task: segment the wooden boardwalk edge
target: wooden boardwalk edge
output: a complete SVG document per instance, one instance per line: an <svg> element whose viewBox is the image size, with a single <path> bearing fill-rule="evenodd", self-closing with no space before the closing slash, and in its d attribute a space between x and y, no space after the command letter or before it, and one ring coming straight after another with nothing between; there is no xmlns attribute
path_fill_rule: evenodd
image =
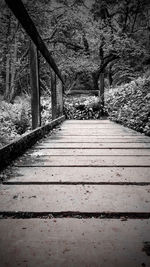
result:
<svg viewBox="0 0 150 267"><path fill-rule="evenodd" d="M0 171L9 164L15 159L19 156L23 154L25 151L26 150L32 146L40 139L56 126L58 125L65 120L65 116L64 115L60 117L41 127L39 127L31 132L26 134L22 137L15 141L14 141L0 149Z"/></svg>

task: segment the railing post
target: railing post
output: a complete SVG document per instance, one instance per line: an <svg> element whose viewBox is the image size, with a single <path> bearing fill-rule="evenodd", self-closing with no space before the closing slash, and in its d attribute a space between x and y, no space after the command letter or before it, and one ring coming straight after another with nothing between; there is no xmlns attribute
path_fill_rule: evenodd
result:
<svg viewBox="0 0 150 267"><path fill-rule="evenodd" d="M56 89L57 104L57 117L62 116L63 112L63 92L62 81L61 83L60 78L57 83L57 79L56 82L56 86L57 84Z"/></svg>
<svg viewBox="0 0 150 267"><path fill-rule="evenodd" d="M31 92L31 104L32 122L32 129L34 129L40 126L41 124L41 120L40 103L40 97L39 80L39 71L38 56L38 52L36 47L32 41L30 43L30 74Z"/></svg>
<svg viewBox="0 0 150 267"><path fill-rule="evenodd" d="M103 71L100 75L100 101L103 108L104 106L104 75Z"/></svg>
<svg viewBox="0 0 150 267"><path fill-rule="evenodd" d="M63 100L64 88L64 83L63 85L62 81L59 82L61 82L61 86L60 91L61 89L60 94L60 115L63 115L64 104Z"/></svg>
<svg viewBox="0 0 150 267"><path fill-rule="evenodd" d="M57 117L57 100L56 85L56 76L55 72L51 69L50 68L51 76L51 99L52 115L52 120L56 119Z"/></svg>

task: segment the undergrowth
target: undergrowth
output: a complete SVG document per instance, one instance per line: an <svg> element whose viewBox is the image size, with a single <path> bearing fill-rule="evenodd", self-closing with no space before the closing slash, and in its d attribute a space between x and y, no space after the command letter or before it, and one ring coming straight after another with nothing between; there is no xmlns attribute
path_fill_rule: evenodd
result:
<svg viewBox="0 0 150 267"><path fill-rule="evenodd" d="M123 124L123 125L143 133L150 136L150 77L143 77L135 80L129 83L110 90L109 91L107 95L106 106L106 111L108 112L109 116L110 119L116 122Z"/></svg>
<svg viewBox="0 0 150 267"><path fill-rule="evenodd" d="M92 119L100 119L102 115L102 111L100 102L99 101L98 97L94 96L84 96L80 95L82 96L70 96L66 98L65 97L64 106L64 113L67 119L85 120Z"/></svg>
<svg viewBox="0 0 150 267"><path fill-rule="evenodd" d="M0 101L0 147L1 147L8 144L12 141L20 137L24 134L30 131L31 131L32 126L31 128L32 121L31 116L31 99L28 95L24 95L20 97L18 97L15 99L13 104L7 102L3 100ZM41 97L41 109L42 125L44 125L50 122L52 117L51 112L51 101L50 97Z"/></svg>

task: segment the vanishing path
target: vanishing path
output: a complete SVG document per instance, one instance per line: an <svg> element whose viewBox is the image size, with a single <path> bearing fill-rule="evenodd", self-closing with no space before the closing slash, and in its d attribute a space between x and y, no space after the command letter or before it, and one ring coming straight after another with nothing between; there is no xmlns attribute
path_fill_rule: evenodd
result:
<svg viewBox="0 0 150 267"><path fill-rule="evenodd" d="M39 266L43 267L56 266L70 267L75 266L98 267L121 267L150 266L150 138L107 120L98 121L65 121L52 135L37 144L22 157L17 160L12 168L12 177L0 187L0 266L14 267L19 266Z"/></svg>

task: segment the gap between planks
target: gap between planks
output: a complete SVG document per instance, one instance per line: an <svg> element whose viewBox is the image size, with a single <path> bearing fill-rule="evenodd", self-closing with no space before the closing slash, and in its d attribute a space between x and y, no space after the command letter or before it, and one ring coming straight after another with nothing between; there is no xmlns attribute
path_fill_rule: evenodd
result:
<svg viewBox="0 0 150 267"><path fill-rule="evenodd" d="M116 185L120 186L127 185L142 186L146 186L150 185L150 182L87 182L84 181L80 182L73 182L61 181L55 182L57 181L43 182L32 182L26 181L28 182L22 181L24 182L14 181L6 181L1 183L4 185L84 185L82 186L87 185Z"/></svg>
<svg viewBox="0 0 150 267"><path fill-rule="evenodd" d="M74 211L56 212L51 211L45 212L32 212L12 211L0 211L1 220L2 219L10 219L8 218L15 219L30 219L35 218L43 219L48 218L46 219L61 218L69 218L84 219L88 219L92 218L97 219L120 219L123 221L125 221L129 219L150 219L150 212L79 212Z"/></svg>

